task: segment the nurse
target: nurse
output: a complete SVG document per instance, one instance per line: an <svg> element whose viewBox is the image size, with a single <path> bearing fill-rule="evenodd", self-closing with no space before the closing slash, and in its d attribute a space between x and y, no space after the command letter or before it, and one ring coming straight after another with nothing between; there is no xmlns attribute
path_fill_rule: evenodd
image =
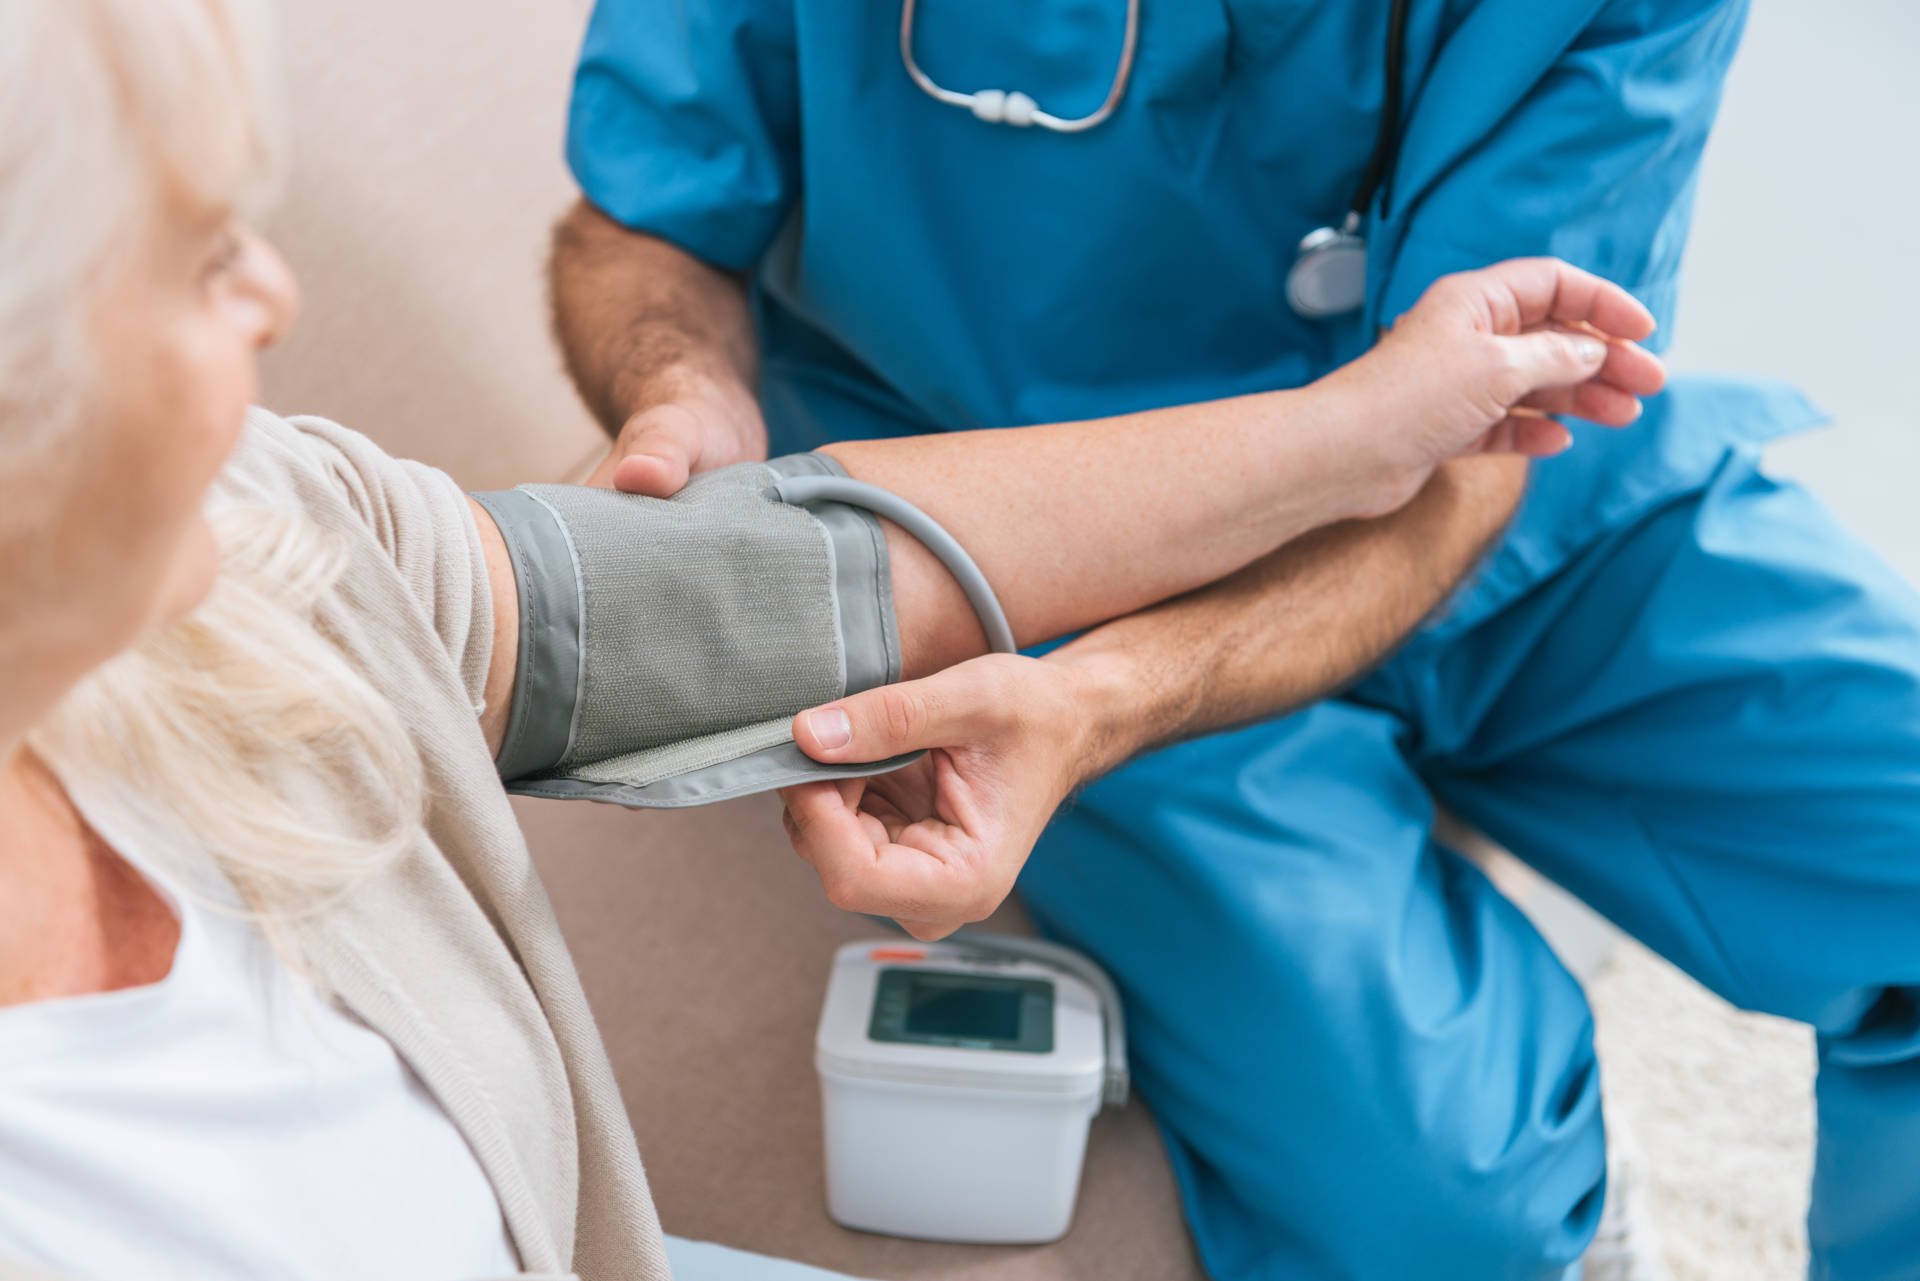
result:
<svg viewBox="0 0 1920 1281"><path fill-rule="evenodd" d="M1041 659L990 659L799 717L800 741L822 759L871 761L917 745L946 748L955 770L789 796L798 848L833 875L842 906L899 915L929 937L981 914L1014 882L1045 929L1101 957L1125 989L1139 1085L1159 1117L1201 1257L1217 1278L1558 1278L1574 1268L1601 1214L1605 1147L1589 1015L1580 989L1521 915L1432 832L1434 795L1733 1002L1809 1021L1819 1034L1819 1146L1810 1227L1817 1275L1837 1281L1920 1279L1920 669L1920 600L1804 493L1757 471L1758 445L1817 417L1777 385L1695 381L1674 385L1628 435L1588 431L1570 455L1540 464L1459 461L1395 516L1329 529L1211 589L1094 631ZM600 0L578 67L567 152L586 199L558 228L553 266L557 325L575 383L618 441L599 478L669 493L693 470L842 438L1083 418L1303 383L1355 357L1440 274L1518 255L1555 254L1625 284L1670 321L1697 165L1746 11L1742 0L1215 0L1139 5L1119 0L714 0L698 5ZM1606 407L1571 399L1542 407L1576 421Z"/></svg>

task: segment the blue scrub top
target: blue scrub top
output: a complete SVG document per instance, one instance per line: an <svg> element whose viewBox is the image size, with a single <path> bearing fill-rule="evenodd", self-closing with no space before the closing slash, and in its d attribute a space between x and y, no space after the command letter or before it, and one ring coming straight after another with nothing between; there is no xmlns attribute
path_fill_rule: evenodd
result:
<svg viewBox="0 0 1920 1281"><path fill-rule="evenodd" d="M1285 304L1284 280L1302 235L1343 217L1371 152L1383 100L1388 0L1190 0L1144 4L1133 78L1113 118L1083 135L987 124L921 93L901 65L898 0L598 0L580 59L571 110L567 157L588 199L622 223L663 236L716 265L754 273L769 421L778 448L811 448L827 438L1078 419L1302 384L1355 356L1438 275L1520 255L1555 254L1633 288L1669 330L1696 169L1745 16L1746 0L1411 0L1399 159L1368 216L1369 284L1365 309L1331 321L1304 321ZM1814 413L1785 388L1676 386L1628 436L1586 429L1573 456L1546 464L1513 534L1527 563L1551 566L1599 531L1594 505L1639 510L1702 480L1728 445L1804 426ZM1019 88L1057 116L1082 115L1103 100L1119 55L1126 0L920 0L914 45L920 66L948 89Z"/></svg>

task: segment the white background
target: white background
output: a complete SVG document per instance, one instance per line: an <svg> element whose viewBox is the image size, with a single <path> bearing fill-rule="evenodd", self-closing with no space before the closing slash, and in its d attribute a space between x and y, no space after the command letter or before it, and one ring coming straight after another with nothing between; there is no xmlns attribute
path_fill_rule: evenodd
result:
<svg viewBox="0 0 1920 1281"><path fill-rule="evenodd" d="M1706 155L1671 358L1677 369L1767 374L1794 383L1835 417L1832 428L1775 447L1771 470L1806 481L1912 580L1920 583L1920 292L1920 5L1912 0L1757 0L1744 46L1731 73L1722 116Z"/></svg>

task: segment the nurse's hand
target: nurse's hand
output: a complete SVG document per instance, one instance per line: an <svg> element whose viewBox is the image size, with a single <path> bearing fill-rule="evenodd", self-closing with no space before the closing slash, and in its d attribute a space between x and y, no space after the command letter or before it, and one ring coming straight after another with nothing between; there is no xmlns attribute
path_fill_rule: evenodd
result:
<svg viewBox="0 0 1920 1281"><path fill-rule="evenodd" d="M692 474L740 462L765 459L768 437L757 401L751 392L734 381L687 375L671 382L671 393L629 417L611 449L586 483L659 498L670 497L684 487Z"/></svg>
<svg viewBox="0 0 1920 1281"><path fill-rule="evenodd" d="M1442 461L1477 453L1515 453L1538 458L1560 453L1572 443L1570 432L1550 415L1567 415L1611 427L1624 427L1639 418L1642 398L1663 387L1666 372L1658 358L1637 344L1654 330L1654 316L1625 289L1557 259L1532 257L1442 277L1383 335L1374 349L1315 385L1365 409L1373 425L1364 438L1365 463L1387 481L1387 494L1409 499Z"/></svg>
<svg viewBox="0 0 1920 1281"><path fill-rule="evenodd" d="M795 717L794 738L807 755L826 762L869 762L928 748L930 755L906 768L875 777L811 783L782 790L786 826L795 850L814 867L831 902L845 910L892 917L915 938L932 941L987 916L1004 900L1045 825L1070 792L1100 768L1084 714L1084 691L1073 668L1035 658L996 654L970 660L927 678L865 691Z"/></svg>

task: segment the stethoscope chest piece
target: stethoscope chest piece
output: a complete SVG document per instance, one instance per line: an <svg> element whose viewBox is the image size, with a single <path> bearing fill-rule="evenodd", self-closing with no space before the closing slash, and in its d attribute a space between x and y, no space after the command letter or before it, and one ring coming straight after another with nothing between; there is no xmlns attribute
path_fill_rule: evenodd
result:
<svg viewBox="0 0 1920 1281"><path fill-rule="evenodd" d="M1287 302L1300 317L1317 322L1354 312L1366 302L1367 272L1367 244L1361 228L1393 170L1399 146L1402 78L1405 61L1409 0L1392 0L1389 12L1383 98L1374 146L1344 221L1313 230L1300 241L1285 283ZM1378 203L1383 218L1389 201L1382 198Z"/></svg>
<svg viewBox="0 0 1920 1281"><path fill-rule="evenodd" d="M1301 241L1286 280L1287 301L1292 309L1303 318L1315 320L1339 316L1359 308L1365 300L1367 247L1365 240L1356 230L1326 226L1312 231Z"/></svg>

